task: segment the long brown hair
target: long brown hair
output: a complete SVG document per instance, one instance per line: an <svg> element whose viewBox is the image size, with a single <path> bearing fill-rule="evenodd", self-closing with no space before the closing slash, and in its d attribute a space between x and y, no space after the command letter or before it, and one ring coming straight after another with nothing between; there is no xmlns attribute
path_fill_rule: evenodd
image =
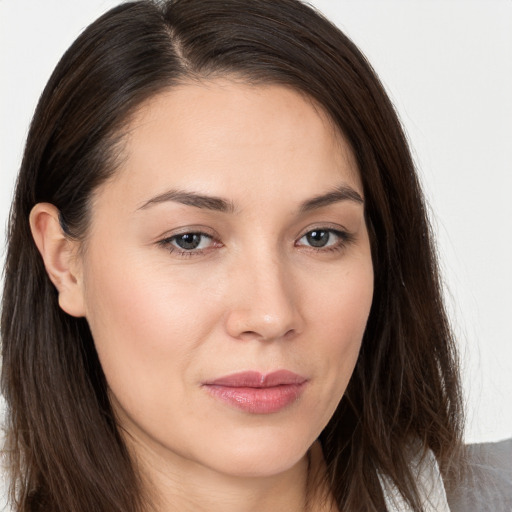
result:
<svg viewBox="0 0 512 512"><path fill-rule="evenodd" d="M1 326L3 362L2 387L7 403L7 453L16 511L133 512L145 509L136 470L117 428L107 393L107 386L86 320L67 316L58 306L57 295L31 237L27 217L37 202L51 202L59 209L62 227L69 236L79 240L86 237L91 194L115 171L122 153L123 129L132 113L149 97L180 82L229 75L253 83L282 83L306 94L324 109L352 148L362 177L375 273L375 290L373 303L358 362L343 399L321 437L331 491L340 510L377 511L385 508L378 474L389 476L415 511L423 510L410 461L412 445L419 456L432 449L445 476L449 476L461 440L462 408L456 351L443 305L434 250L424 202L406 140L394 110L380 82L363 55L345 35L312 8L295 0L173 0L162 3L143 1L120 4L89 26L62 57L41 96L29 132L10 217Z"/></svg>

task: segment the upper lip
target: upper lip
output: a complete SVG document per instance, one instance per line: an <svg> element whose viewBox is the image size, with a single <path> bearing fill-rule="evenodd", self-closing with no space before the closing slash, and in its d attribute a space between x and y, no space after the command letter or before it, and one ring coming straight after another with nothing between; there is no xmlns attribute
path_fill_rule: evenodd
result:
<svg viewBox="0 0 512 512"><path fill-rule="evenodd" d="M295 385L302 384L308 380L306 378L288 370L278 370L273 372L265 374L257 371L248 371L236 373L224 376L204 383L204 385L212 385L228 387L240 387L263 388L273 387L285 385Z"/></svg>

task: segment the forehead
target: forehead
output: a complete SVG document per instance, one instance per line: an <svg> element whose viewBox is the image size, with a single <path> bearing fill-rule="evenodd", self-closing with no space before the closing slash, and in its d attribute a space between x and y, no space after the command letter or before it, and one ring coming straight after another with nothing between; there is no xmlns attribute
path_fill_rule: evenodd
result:
<svg viewBox="0 0 512 512"><path fill-rule="evenodd" d="M261 191L286 187L306 190L316 181L321 188L323 181L328 188L332 181L347 181L362 193L362 187L353 153L337 128L321 107L304 94L288 87L277 85L256 85L219 79L206 82L179 85L162 92L147 100L132 117L126 130L123 162L113 179L129 180L140 193L147 188L164 189L170 185L211 193L214 187L222 186L223 191L235 187L255 187L252 182L256 177Z"/></svg>

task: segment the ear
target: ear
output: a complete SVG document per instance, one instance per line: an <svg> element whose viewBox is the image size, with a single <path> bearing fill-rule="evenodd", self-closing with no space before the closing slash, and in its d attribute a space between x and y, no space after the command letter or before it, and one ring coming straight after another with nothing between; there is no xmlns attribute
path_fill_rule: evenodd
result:
<svg viewBox="0 0 512 512"><path fill-rule="evenodd" d="M62 310L75 317L81 317L85 315L81 263L78 254L79 242L69 239L62 230L59 219L59 211L55 206L49 203L38 203L33 208L30 214L30 227L34 241L43 259L46 270L51 280L57 289L59 296L59 304Z"/></svg>

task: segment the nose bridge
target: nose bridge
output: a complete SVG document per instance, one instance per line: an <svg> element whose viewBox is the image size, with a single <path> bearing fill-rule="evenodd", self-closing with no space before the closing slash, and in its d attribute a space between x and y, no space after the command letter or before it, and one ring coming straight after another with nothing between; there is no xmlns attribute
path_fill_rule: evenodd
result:
<svg viewBox="0 0 512 512"><path fill-rule="evenodd" d="M233 300L231 310L228 314L227 328L233 337L255 337L267 340L277 339L290 333L300 331L300 316L297 307L298 298L294 290L295 286L292 270L285 260L284 255L279 253L278 247L273 248L261 246L247 254L241 255L234 273L232 295Z"/></svg>

